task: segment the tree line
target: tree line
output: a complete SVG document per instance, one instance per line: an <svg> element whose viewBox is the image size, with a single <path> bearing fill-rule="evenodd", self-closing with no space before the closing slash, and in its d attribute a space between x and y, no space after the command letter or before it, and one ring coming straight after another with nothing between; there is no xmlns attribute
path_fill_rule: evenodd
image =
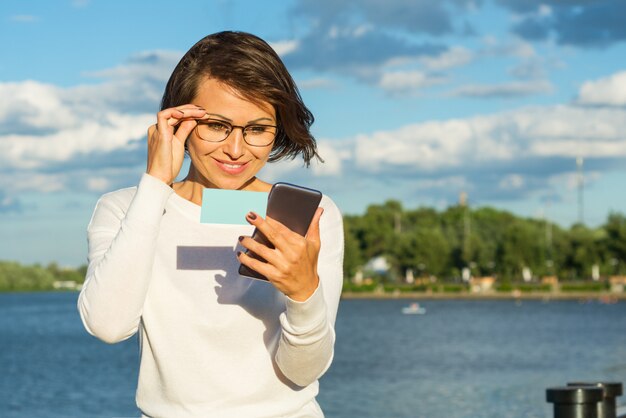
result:
<svg viewBox="0 0 626 418"><path fill-rule="evenodd" d="M87 266L82 266L78 268L61 268L55 263L50 263L46 267L38 264L32 265L23 265L19 263L10 261L0 261L0 291L45 291L55 289L55 282L68 282L83 283L86 272Z"/></svg>
<svg viewBox="0 0 626 418"><path fill-rule="evenodd" d="M398 201L390 200L383 204L369 206L363 215L344 216L345 240L346 244L344 266L345 279L351 278L374 257L384 256L391 269L380 278L390 281L402 281L409 269L418 277L436 276L439 280L459 281L465 268L472 276L492 276L501 281L521 281L524 274L534 277L555 276L562 280L583 280L598 276L603 277L622 274L626 266L626 217L619 213L611 213L603 225L593 228L577 223L567 229L547 220L518 217L508 212L487 207L473 209L465 205L456 205L440 211L430 208L404 209Z"/></svg>
<svg viewBox="0 0 626 418"><path fill-rule="evenodd" d="M379 256L384 256L390 267L389 271L378 277L384 281L401 282L409 269L418 277L434 277L442 281L459 281L465 268L474 276L492 276L503 282L521 281L524 269L534 277L554 276L566 281L590 279L594 273L602 277L625 274L626 270L626 217L618 212L609 214L605 223L594 229L578 223L567 229L547 220L518 217L508 212L487 207L473 209L463 205L452 206L441 212L431 208L404 209L399 201L391 200L379 205L370 205L363 215L344 215L345 241L344 273L347 281L359 271L363 271L368 261ZM54 289L54 283L71 281L81 284L84 279L87 267L61 268L55 263L44 266L38 264L25 266L16 262L0 261L0 291L33 291Z"/></svg>

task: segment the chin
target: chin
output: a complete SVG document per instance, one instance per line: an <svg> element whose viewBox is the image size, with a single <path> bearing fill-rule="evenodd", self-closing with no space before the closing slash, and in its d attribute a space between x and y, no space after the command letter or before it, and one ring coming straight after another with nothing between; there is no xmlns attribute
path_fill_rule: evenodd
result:
<svg viewBox="0 0 626 418"><path fill-rule="evenodd" d="M227 174L215 167L208 167L202 164L200 165L192 165L192 169L190 170L191 178L195 179L195 181L207 187L232 190L237 190L244 187L254 180L256 173L250 173L250 167L243 172L235 174Z"/></svg>
<svg viewBox="0 0 626 418"><path fill-rule="evenodd" d="M237 190L242 188L246 186L253 178L247 177L243 177L241 178L214 178L212 182L210 178L207 184L212 184L216 187L222 189L233 190Z"/></svg>
<svg viewBox="0 0 626 418"><path fill-rule="evenodd" d="M229 182L218 183L218 188L222 189L231 190L237 190L241 189L246 185L247 181L243 182L231 182L233 181Z"/></svg>

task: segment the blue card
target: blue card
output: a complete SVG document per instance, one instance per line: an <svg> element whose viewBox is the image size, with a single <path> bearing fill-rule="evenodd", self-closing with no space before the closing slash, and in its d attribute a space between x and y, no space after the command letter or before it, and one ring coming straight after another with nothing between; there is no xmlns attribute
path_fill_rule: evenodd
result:
<svg viewBox="0 0 626 418"><path fill-rule="evenodd" d="M269 193L265 192L257 192L234 190L217 189L205 188L203 194L200 222L214 224L233 224L248 225L245 219L245 215L251 210L265 218L268 197Z"/></svg>

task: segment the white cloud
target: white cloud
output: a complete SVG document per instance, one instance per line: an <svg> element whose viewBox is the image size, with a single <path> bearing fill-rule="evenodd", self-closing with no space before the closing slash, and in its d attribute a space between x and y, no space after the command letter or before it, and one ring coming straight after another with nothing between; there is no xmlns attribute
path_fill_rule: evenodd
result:
<svg viewBox="0 0 626 418"><path fill-rule="evenodd" d="M446 189L459 190L468 189L472 187L464 176L450 176L448 177L443 177L435 179L429 179L417 180L417 186L416 184L418 190L441 189Z"/></svg>
<svg viewBox="0 0 626 418"><path fill-rule="evenodd" d="M161 50L146 51L139 52L131 56L126 63L110 68L98 71L85 72L85 76L119 81L155 80L166 81L183 54L177 51Z"/></svg>
<svg viewBox="0 0 626 418"><path fill-rule="evenodd" d="M33 23L38 21L41 19L37 16L33 15L14 15L10 17L10 20L15 22L22 23Z"/></svg>
<svg viewBox="0 0 626 418"><path fill-rule="evenodd" d="M72 171L89 164L91 170L90 175L84 177L82 187L95 191L101 191L104 187L99 171L120 165L119 158L125 158L125 164L134 159L128 154L137 153L140 138L145 137L148 126L154 122L157 105L169 73L180 56L178 52L155 51L134 55L127 64L95 73L89 75L104 79L99 83L64 88L34 81L0 83L0 96L12 99L0 101L0 168L2 181L17 194L20 190L54 192L70 187Z"/></svg>
<svg viewBox="0 0 626 418"><path fill-rule="evenodd" d="M318 144L325 164L312 163L311 170L304 172L301 160L286 161L263 168L261 175L267 182L290 178L324 184L338 194L352 192L346 188L356 185L408 183L413 192L425 190L435 198L447 198L461 190L484 190L487 182L490 194L513 197L539 187L550 188L549 178L571 172L573 165L553 163L582 155L588 160L599 158L605 160L626 158L626 108L570 106L563 105L526 108L473 117L410 124L391 130L360 134L346 139L321 139ZM178 58L178 53L154 52L135 55L127 64L89 75L104 79L98 83L65 88L32 81L0 84L0 96L12 99L0 102L0 187L13 192L5 194L7 199L14 199L20 191L56 192L74 188L98 193L117 186L122 178L127 179L131 170L137 171L138 159L121 163L116 159L131 154L139 156L147 127L154 122L154 103L160 96L165 81ZM434 81L427 73L407 69L388 72L380 78L381 85L390 91L397 91L424 88ZM325 85L325 79L312 79L311 84ZM126 171L114 172L114 167L123 167ZM443 62L429 65L445 67ZM388 186L390 195L394 186Z"/></svg>
<svg viewBox="0 0 626 418"><path fill-rule="evenodd" d="M504 190L519 189L523 187L525 183L524 177L518 174L511 174L506 176L499 182L498 187Z"/></svg>
<svg viewBox="0 0 626 418"><path fill-rule="evenodd" d="M353 35L356 37L360 37L373 30L375 26L368 24L364 24L357 26L353 31Z"/></svg>
<svg viewBox="0 0 626 418"><path fill-rule="evenodd" d="M4 175L0 176L0 187L5 190L18 193L34 191L47 193L52 192L58 192L66 189L66 176L59 173L39 173L35 171L27 170L19 171L19 175Z"/></svg>
<svg viewBox="0 0 626 418"><path fill-rule="evenodd" d="M0 190L0 213L18 212L22 209L22 205L20 200L19 200L14 197L6 195L3 191Z"/></svg>
<svg viewBox="0 0 626 418"><path fill-rule="evenodd" d="M111 184L110 180L104 177L92 177L87 179L86 183L87 187L90 191L103 192L107 191L111 189Z"/></svg>
<svg viewBox="0 0 626 418"><path fill-rule="evenodd" d="M353 159L352 152L352 143L348 141L330 140L317 140L318 152L324 162L320 162L316 159L312 160L309 169L306 169L302 161L298 159L290 160L283 160L279 162L265 165L260 175L265 181L274 182L289 177L299 178L299 176L310 177L311 173L317 178L327 178L338 177L342 175L344 162Z"/></svg>
<svg viewBox="0 0 626 418"><path fill-rule="evenodd" d="M460 165L462 161L461 155L471 139L471 133L468 129L468 125L460 121L453 120L446 122L430 122L407 126L394 131L378 132L368 135L360 135L356 137L355 150L356 165L366 170L376 172L386 168L397 166L411 166L418 170L432 170Z"/></svg>
<svg viewBox="0 0 626 418"><path fill-rule="evenodd" d="M297 50L299 46L299 40L287 40L285 41L281 41L270 43L270 46L275 50L278 55L282 57L291 53Z"/></svg>
<svg viewBox="0 0 626 418"><path fill-rule="evenodd" d="M103 80L101 83L75 86L64 91L64 98L67 102L85 107L114 109L118 111L130 111L134 113L145 111L156 113L166 82L182 55L180 52L156 50L138 53L132 56L125 64L99 71L86 73L86 76Z"/></svg>
<svg viewBox="0 0 626 418"><path fill-rule="evenodd" d="M147 128L154 120L154 115L149 114L137 115L129 115L111 112L97 119L84 121L77 126L42 135L8 135L0 136L0 161L4 168L23 169L45 169L47 165L68 162L78 155L88 155L95 152L104 153L127 147L131 142L140 138L145 135Z"/></svg>
<svg viewBox="0 0 626 418"><path fill-rule="evenodd" d="M352 158L350 150L345 148L343 144L338 141L320 140L318 142L318 152L325 163L321 163L316 160L310 164L315 176L339 176L342 172L342 161Z"/></svg>
<svg viewBox="0 0 626 418"><path fill-rule="evenodd" d="M362 37L374 29L373 25L367 24L361 24L363 25L351 26L347 26L343 25L339 26L335 25L331 26L328 30L328 36L332 39L342 37L346 37L357 38Z"/></svg>
<svg viewBox="0 0 626 418"><path fill-rule="evenodd" d="M544 4L540 4L537 11L537 15L541 17L547 17L552 15L553 13L552 8L548 5Z"/></svg>
<svg viewBox="0 0 626 418"><path fill-rule="evenodd" d="M474 54L469 50L463 47L454 47L436 56L428 57L427 56L419 58L419 62L427 69L431 71L440 71L458 67L468 64L473 60Z"/></svg>
<svg viewBox="0 0 626 418"><path fill-rule="evenodd" d="M549 81L543 80L531 80L527 81L518 81L499 84L473 84L461 86L450 93L454 96L460 96L481 98L500 97L515 97L549 93L553 91L553 86Z"/></svg>
<svg viewBox="0 0 626 418"><path fill-rule="evenodd" d="M333 80L326 78L313 78L311 79L303 80L296 82L300 89L310 89L327 88L331 88L335 86L335 82Z"/></svg>
<svg viewBox="0 0 626 418"><path fill-rule="evenodd" d="M490 36L483 37L483 43L485 46L480 53L483 55L508 56L516 57L522 59L530 59L536 57L537 54L532 44L521 39L517 38L510 40L501 41L500 39Z"/></svg>
<svg viewBox="0 0 626 418"><path fill-rule="evenodd" d="M435 77L420 71L396 71L383 74L379 82L379 86L385 90L391 92L405 92L408 90L416 90L443 82L443 78L439 77Z"/></svg>
<svg viewBox="0 0 626 418"><path fill-rule="evenodd" d="M489 115L443 121L434 121L405 126L391 131L384 131L360 135L354 139L355 163L364 170L374 173L408 168L411 172L445 172L470 170L495 164L506 164L532 159L540 166L544 163L544 168L558 170L557 166L551 167L551 158L574 158L580 154L588 158L626 158L626 110L606 108L583 108L572 106L553 106L528 108Z"/></svg>
<svg viewBox="0 0 626 418"><path fill-rule="evenodd" d="M11 100L0 100L0 132L4 133L10 130L17 132L27 129L39 131L44 130L57 130L72 127L77 123L77 116L63 99L63 91L58 87L33 81L23 81L25 82L0 83L0 96Z"/></svg>
<svg viewBox="0 0 626 418"><path fill-rule="evenodd" d="M546 71L544 63L542 59L537 58L523 59L522 62L515 65L511 67L507 72L517 79L532 80L545 79L546 75Z"/></svg>
<svg viewBox="0 0 626 418"><path fill-rule="evenodd" d="M378 86L392 95L411 95L422 89L436 85L443 84L450 81L444 72L448 70L468 64L474 59L473 53L468 49L461 47L453 47L435 55L424 54L412 55L401 55L390 58L368 78L378 80ZM379 75L374 75L377 70Z"/></svg>
<svg viewBox="0 0 626 418"><path fill-rule="evenodd" d="M548 183L557 189L565 189L571 192L578 189L581 177L578 172L573 171L562 173L548 177ZM595 171L591 171L583 173L583 184L587 187L601 180L602 176L602 173Z"/></svg>
<svg viewBox="0 0 626 418"><path fill-rule="evenodd" d="M622 71L607 77L592 81L587 81L581 86L578 97L577 102L586 105L597 105L620 106L626 105L626 71Z"/></svg>
<svg viewBox="0 0 626 418"><path fill-rule="evenodd" d="M289 175L299 171L303 169L303 165L301 161L299 161L295 160L284 160L277 163L269 163L264 166L258 176L269 183L280 181Z"/></svg>

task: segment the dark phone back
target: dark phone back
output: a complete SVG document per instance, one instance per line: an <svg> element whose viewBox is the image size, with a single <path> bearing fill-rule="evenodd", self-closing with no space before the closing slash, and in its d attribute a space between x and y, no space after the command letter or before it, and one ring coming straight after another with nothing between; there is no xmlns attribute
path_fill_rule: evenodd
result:
<svg viewBox="0 0 626 418"><path fill-rule="evenodd" d="M304 236L308 229L321 200L322 195L319 191L283 182L274 184L269 194L266 215L280 222L287 227L300 235ZM240 265L239 272L242 275L262 280L267 280L267 278L243 265ZM273 246L262 233L255 229L252 237L259 242L273 249ZM258 259L264 261L262 258L251 252L247 251L248 255Z"/></svg>

